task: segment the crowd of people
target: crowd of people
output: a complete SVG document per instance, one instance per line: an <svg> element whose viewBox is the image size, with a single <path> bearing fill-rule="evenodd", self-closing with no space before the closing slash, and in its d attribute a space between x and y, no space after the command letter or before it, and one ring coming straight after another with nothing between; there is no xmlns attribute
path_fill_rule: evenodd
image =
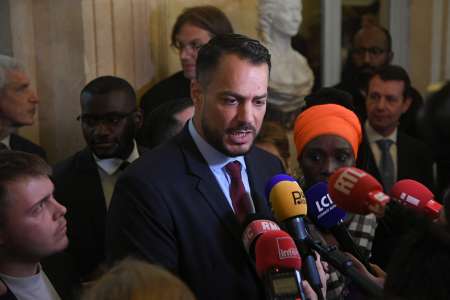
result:
<svg viewBox="0 0 450 300"><path fill-rule="evenodd" d="M387 30L375 24L365 25L356 33L341 82L333 87L324 87L306 96L291 133L278 122L265 120L272 63L269 50L259 41L237 33L224 13L215 7L207 5L187 8L178 16L171 35L172 45L178 52L182 70L156 84L138 101L134 88L125 79L110 75L94 78L80 92L81 113L78 117L86 146L52 166L47 163L45 149L16 134L17 128L32 125L39 101L23 66L13 58L0 54L0 299L266 299L267 282L258 277L254 258L246 251L241 238L247 216L254 214L270 219L273 213L267 196L266 183L277 174L287 173L293 175L304 191L328 179L341 167L355 167L373 176L380 184L380 189L388 194L395 183L403 179L413 179L433 192L443 205L439 218L432 219L405 207L365 214L348 211L343 223L368 264L351 254L347 256L362 278L380 288L385 299L449 299L450 293L447 282L450 263L450 235L447 217L450 207L449 177L450 129L450 84L446 84L426 102L412 84L408 74L402 67L392 64L392 38ZM377 299L381 295L368 293L354 277L348 276L322 256L316 255L322 288L318 289L306 279L302 285L307 299ZM305 217L310 236L326 245L342 249L342 245L330 230ZM290 158L297 159L299 170L295 170ZM289 134L293 136L294 152L290 145Z"/></svg>

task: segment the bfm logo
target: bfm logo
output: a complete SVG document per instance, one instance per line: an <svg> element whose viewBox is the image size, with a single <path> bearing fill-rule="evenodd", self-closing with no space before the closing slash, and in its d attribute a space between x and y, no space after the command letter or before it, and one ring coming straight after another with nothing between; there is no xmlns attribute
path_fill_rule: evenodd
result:
<svg viewBox="0 0 450 300"><path fill-rule="evenodd" d="M335 204L334 203L330 197L329 194L327 194L323 196L319 201L315 201L315 202L317 209L318 213L320 213L331 206Z"/></svg>
<svg viewBox="0 0 450 300"><path fill-rule="evenodd" d="M348 168L339 176L334 185L334 188L338 191L348 196L351 192L358 180L363 177L366 176L366 173L353 168Z"/></svg>

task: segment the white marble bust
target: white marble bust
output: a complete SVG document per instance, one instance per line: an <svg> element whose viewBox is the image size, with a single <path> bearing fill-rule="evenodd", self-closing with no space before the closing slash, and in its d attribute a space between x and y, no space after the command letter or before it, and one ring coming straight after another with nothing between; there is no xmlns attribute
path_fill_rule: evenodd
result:
<svg viewBox="0 0 450 300"><path fill-rule="evenodd" d="M302 0L259 0L259 28L260 38L270 51L271 54L272 66L270 81L270 89L269 102L273 108L279 111L288 113L298 110L304 103L304 96L310 93L314 80L314 76L305 58L291 47L291 37L297 34L299 28L302 21L301 11L302 9Z"/></svg>

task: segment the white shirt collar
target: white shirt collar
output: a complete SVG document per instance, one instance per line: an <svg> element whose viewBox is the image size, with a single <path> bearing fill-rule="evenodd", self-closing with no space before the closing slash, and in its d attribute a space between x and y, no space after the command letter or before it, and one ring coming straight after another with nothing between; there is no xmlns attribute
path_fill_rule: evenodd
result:
<svg viewBox="0 0 450 300"><path fill-rule="evenodd" d="M365 130L367 138L369 143L376 143L376 141L384 139L387 139L392 140L396 145L397 139L397 133L398 129L396 127L395 129L390 135L385 137L379 134L370 124L368 120L366 120L365 125Z"/></svg>
<svg viewBox="0 0 450 300"><path fill-rule="evenodd" d="M192 119L188 122L188 128L191 135L196 145L203 156L207 162L210 168L216 170L221 170L227 164L232 161L239 161L241 164L243 172L246 170L246 166L244 156L231 157L227 156L214 148L200 135L196 129Z"/></svg>
<svg viewBox="0 0 450 300"><path fill-rule="evenodd" d="M115 173L119 168L123 162L124 161L123 159L115 158L102 159L98 158L94 153L93 155L96 162L97 166L107 173L109 175L111 175ZM137 147L136 141L134 139L133 142L133 149L131 153L127 159L125 160L131 163L132 162L139 158L139 153Z"/></svg>
<svg viewBox="0 0 450 300"><path fill-rule="evenodd" d="M10 143L10 139L11 135L9 133L6 137L1 140L0 139L0 143L4 144L8 149L11 149Z"/></svg>

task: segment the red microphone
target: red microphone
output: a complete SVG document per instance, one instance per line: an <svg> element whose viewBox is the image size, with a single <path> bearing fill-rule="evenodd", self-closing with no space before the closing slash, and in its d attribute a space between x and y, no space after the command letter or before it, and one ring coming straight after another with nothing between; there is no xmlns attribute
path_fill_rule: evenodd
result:
<svg viewBox="0 0 450 300"><path fill-rule="evenodd" d="M301 259L294 241L286 232L279 230L266 232L261 235L256 242L255 250L256 262L256 269L259 276L263 279L266 291L267 299L306 299L304 295L300 271L301 265Z"/></svg>
<svg viewBox="0 0 450 300"><path fill-rule="evenodd" d="M401 180L394 184L389 194L395 200L402 204L419 212L425 213L428 216L433 219L435 219L439 217L442 205L434 200L434 195L427 187L420 183L416 181L409 179Z"/></svg>
<svg viewBox="0 0 450 300"><path fill-rule="evenodd" d="M242 234L242 240L247 253L254 257L254 250L255 244L258 238L264 233L269 231L273 231L280 230L280 228L276 222L270 220L259 214L253 214L248 217L250 219L244 222L248 224Z"/></svg>
<svg viewBox="0 0 450 300"><path fill-rule="evenodd" d="M354 167L344 167L335 171L329 178L328 190L331 197L337 206L349 212L359 214L368 214L374 211L370 206L383 207L390 201L389 196L384 193L382 185L371 175L362 170Z"/></svg>

